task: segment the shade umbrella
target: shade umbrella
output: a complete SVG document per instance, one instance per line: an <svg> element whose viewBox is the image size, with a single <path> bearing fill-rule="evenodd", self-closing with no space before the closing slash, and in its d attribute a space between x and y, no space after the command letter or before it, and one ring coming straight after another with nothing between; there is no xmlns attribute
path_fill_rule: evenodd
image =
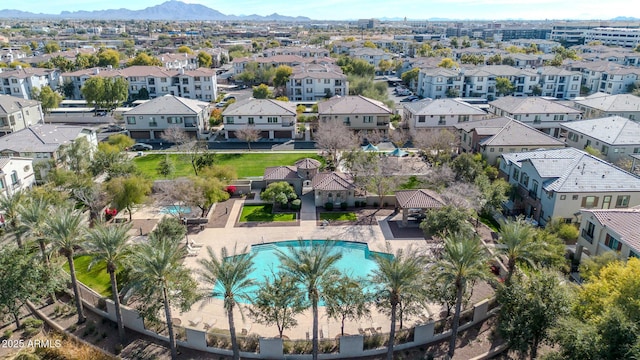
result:
<svg viewBox="0 0 640 360"><path fill-rule="evenodd" d="M397 157L403 157L408 155L408 153L399 148L396 148L387 155Z"/></svg>
<svg viewBox="0 0 640 360"><path fill-rule="evenodd" d="M366 152L378 152L379 150L379 148L378 147L373 145L370 143L367 145L362 147L362 150Z"/></svg>

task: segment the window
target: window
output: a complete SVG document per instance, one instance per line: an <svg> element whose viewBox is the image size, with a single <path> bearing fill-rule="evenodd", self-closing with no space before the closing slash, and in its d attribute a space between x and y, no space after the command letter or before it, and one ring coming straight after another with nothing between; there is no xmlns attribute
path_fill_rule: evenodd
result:
<svg viewBox="0 0 640 360"><path fill-rule="evenodd" d="M499 149L498 147L498 152L502 153L503 152L504 152L503 148L501 146Z"/></svg>
<svg viewBox="0 0 640 360"><path fill-rule="evenodd" d="M560 198L560 200L566 200L566 195L561 195Z"/></svg>
<svg viewBox="0 0 640 360"><path fill-rule="evenodd" d="M536 180L533 180L532 183L532 191L534 196L537 195L538 189L539 184L538 183Z"/></svg>
<svg viewBox="0 0 640 360"><path fill-rule="evenodd" d="M517 182L519 178L519 171L516 167L513 172L513 177Z"/></svg>
<svg viewBox="0 0 640 360"><path fill-rule="evenodd" d="M492 147L488 150L491 152L494 152L494 147Z"/></svg>
<svg viewBox="0 0 640 360"><path fill-rule="evenodd" d="M609 147L604 145L602 145L601 150L602 155L608 155L608 151Z"/></svg>
<svg viewBox="0 0 640 360"><path fill-rule="evenodd" d="M248 120L248 124L251 125L255 124L254 118L253 117L249 117Z"/></svg>
<svg viewBox="0 0 640 360"><path fill-rule="evenodd" d="M578 141L578 135L576 133L570 132L568 134L568 139L575 142Z"/></svg>
<svg viewBox="0 0 640 360"><path fill-rule="evenodd" d="M12 185L16 185L19 184L19 180L16 170L12 171L11 176Z"/></svg>
<svg viewBox="0 0 640 360"><path fill-rule="evenodd" d="M637 253L632 250L630 250L629 255L630 259L632 257L636 258L640 258L640 257Z"/></svg>
<svg viewBox="0 0 640 360"><path fill-rule="evenodd" d="M576 195L572 195L572 200L578 200L579 196L580 195L574 194Z"/></svg>
<svg viewBox="0 0 640 360"><path fill-rule="evenodd" d="M182 80L182 84L187 85L189 83L189 79L187 78L183 78Z"/></svg>
<svg viewBox="0 0 640 360"><path fill-rule="evenodd" d="M420 123L424 123L426 119L427 118L423 115L419 116L418 117L418 122ZM640 148L636 148L639 150L640 152ZM465 135L466 137L466 134Z"/></svg>
<svg viewBox="0 0 640 360"><path fill-rule="evenodd" d="M469 120L469 115L459 115L458 120L458 122L468 122Z"/></svg>
<svg viewBox="0 0 640 360"><path fill-rule="evenodd" d="M363 116L363 123L372 123L373 121L373 116Z"/></svg>
<svg viewBox="0 0 640 360"><path fill-rule="evenodd" d="M563 121L564 119L564 115L554 115L554 121Z"/></svg>
<svg viewBox="0 0 640 360"><path fill-rule="evenodd" d="M135 125L136 123L136 121L135 116L128 116L127 119L127 124L131 125Z"/></svg>
<svg viewBox="0 0 640 360"><path fill-rule="evenodd" d="M617 195L616 206L618 208L627 208L629 205L630 195L619 195L618 197Z"/></svg>
<svg viewBox="0 0 640 360"><path fill-rule="evenodd" d="M596 196L586 196L582 198L582 207L585 208L593 208L597 206L598 202L598 197Z"/></svg>
<svg viewBox="0 0 640 360"><path fill-rule="evenodd" d="M183 122L183 121L182 117L167 117L167 122L170 124L179 124Z"/></svg>
<svg viewBox="0 0 640 360"><path fill-rule="evenodd" d="M276 123L278 122L278 118L276 117L267 117L267 122L270 123Z"/></svg>
<svg viewBox="0 0 640 360"><path fill-rule="evenodd" d="M306 84L312 84L313 83L313 79L306 79Z"/></svg>
<svg viewBox="0 0 640 360"><path fill-rule="evenodd" d="M541 116L539 115L535 115L534 119L534 123L540 123L541 121Z"/></svg>
<svg viewBox="0 0 640 360"><path fill-rule="evenodd" d="M234 124L234 117L226 117L226 123L229 124Z"/></svg>
<svg viewBox="0 0 640 360"><path fill-rule="evenodd" d="M158 125L154 117L151 117L149 120L149 125L147 126L152 127L157 127Z"/></svg>
<svg viewBox="0 0 640 360"><path fill-rule="evenodd" d="M611 200L611 196L609 195L603 197L603 201L602 208L605 209L609 209L610 207Z"/></svg>
<svg viewBox="0 0 640 360"><path fill-rule="evenodd" d="M529 178L529 176L525 173L524 172L521 174L520 183L526 187L528 186Z"/></svg>
<svg viewBox="0 0 640 360"><path fill-rule="evenodd" d="M606 237L605 238L605 246L613 250L620 251L622 246L622 243L615 238L609 234L607 233Z"/></svg>
<svg viewBox="0 0 640 360"><path fill-rule="evenodd" d="M5 187L4 180L2 179L0 179L0 189L4 189Z"/></svg>

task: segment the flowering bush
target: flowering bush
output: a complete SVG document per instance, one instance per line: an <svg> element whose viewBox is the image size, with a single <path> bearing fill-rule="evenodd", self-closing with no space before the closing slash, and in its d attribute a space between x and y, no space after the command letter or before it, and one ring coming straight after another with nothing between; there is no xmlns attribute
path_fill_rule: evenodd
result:
<svg viewBox="0 0 640 360"><path fill-rule="evenodd" d="M229 193L230 196L232 196L236 193L237 189L236 186L232 185L230 185L226 187L225 191Z"/></svg>
<svg viewBox="0 0 640 360"><path fill-rule="evenodd" d="M105 217L107 221L116 216L118 212L116 208L106 208L105 211Z"/></svg>

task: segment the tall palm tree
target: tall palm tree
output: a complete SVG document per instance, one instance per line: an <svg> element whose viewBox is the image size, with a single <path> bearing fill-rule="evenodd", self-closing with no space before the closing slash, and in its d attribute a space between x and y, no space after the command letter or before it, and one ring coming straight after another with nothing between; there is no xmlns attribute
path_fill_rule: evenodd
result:
<svg viewBox="0 0 640 360"><path fill-rule="evenodd" d="M105 263L107 272L109 273L114 304L115 304L115 315L121 344L125 343L125 330L121 313L118 286L116 276L116 272L126 258L131 252L131 246L128 242L129 238L128 232L132 225L116 225L108 226L105 224L100 224L88 231L85 249L91 254L92 258L89 268L98 263Z"/></svg>
<svg viewBox="0 0 640 360"><path fill-rule="evenodd" d="M0 211L3 211L5 223L8 231L14 233L18 247L22 248L23 245L21 239L21 230L18 210L22 204L24 199L24 193L21 191L17 191L7 196L0 196Z"/></svg>
<svg viewBox="0 0 640 360"><path fill-rule="evenodd" d="M318 303L320 298L321 290L320 286L328 277L336 275L337 271L334 266L342 256L334 251L333 245L330 241L326 241L320 244L300 240L297 246L291 246L288 248L289 254L279 250L277 255L281 263L281 269L306 288L308 299L311 303L313 316L312 353L312 360L318 360Z"/></svg>
<svg viewBox="0 0 640 360"><path fill-rule="evenodd" d="M78 317L78 324L83 323L86 321L81 297L75 271L74 258L75 250L80 247L83 242L86 228L82 222L82 213L67 206L60 209L47 219L46 226L47 235L54 249L58 250L67 258L75 300Z"/></svg>
<svg viewBox="0 0 640 360"><path fill-rule="evenodd" d="M426 263L424 257L416 254L410 246L406 250L398 249L393 257L376 254L373 258L379 267L371 273L371 281L374 285L376 289L376 296L386 302L390 309L391 320L387 356L387 360L392 360L396 325L397 309L403 297L423 294L423 276ZM389 244L387 244L387 253L393 252Z"/></svg>
<svg viewBox="0 0 640 360"><path fill-rule="evenodd" d="M47 253L47 243L48 239L46 235L47 229L46 230L47 220L51 215L51 207L49 201L42 197L29 198L19 209L20 218L24 228L24 233L33 240L37 241L41 252L42 258L45 264L49 266L49 256Z"/></svg>
<svg viewBox="0 0 640 360"><path fill-rule="evenodd" d="M168 237L160 236L153 231L149 236L148 242L139 245L129 258L131 285L132 291L139 294L143 301L151 302L159 298L163 306L169 334L169 340L172 359L177 359L176 341L173 326L170 291L176 289L185 275L185 269L181 262L186 253L185 248L180 246L180 242Z"/></svg>
<svg viewBox="0 0 640 360"><path fill-rule="evenodd" d="M215 253L211 247L207 247L208 259L199 259L198 262L202 267L198 272L204 282L211 286L213 296L217 292L222 292L224 299L224 307L227 313L229 325L234 360L239 360L240 356L235 327L233 311L236 306L241 310L241 306L238 300L243 298L248 299L247 293L247 289L255 284L254 280L248 277L253 270L253 259L256 255L249 252L245 246L239 254L235 246L232 254L230 255L226 247L222 247L219 258Z"/></svg>
<svg viewBox="0 0 640 360"><path fill-rule="evenodd" d="M455 284L456 294L456 300L452 326L452 332L449 345L448 356L452 358L455 351L455 346L458 330L462 301L464 294L467 290L469 283L480 279L484 279L488 277L487 264L489 257L481 242L477 238L464 235L459 233L455 233L445 237L442 258L436 263L437 280Z"/></svg>
<svg viewBox="0 0 640 360"><path fill-rule="evenodd" d="M507 265L508 272L504 283L509 284L513 275L516 270L517 263L524 263L533 266L536 257L540 252L541 248L534 240L535 229L527 222L521 218L515 220L503 222L499 232L500 236L498 241L502 245L498 247L500 253L506 256L508 260Z"/></svg>

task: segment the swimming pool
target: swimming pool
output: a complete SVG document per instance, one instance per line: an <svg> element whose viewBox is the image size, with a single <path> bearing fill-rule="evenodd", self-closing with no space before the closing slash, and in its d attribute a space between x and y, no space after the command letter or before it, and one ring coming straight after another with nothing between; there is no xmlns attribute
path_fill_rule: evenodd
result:
<svg viewBox="0 0 640 360"><path fill-rule="evenodd" d="M336 240L304 240L301 242L297 240L252 245L250 252L256 254L253 260L253 271L248 277L259 283L264 282L266 277L271 277L271 274L279 271L280 262L277 255L280 250L286 254L290 254L289 247L294 247L320 245L330 241L334 245L333 252L342 254L341 259L334 265L340 272L355 278L367 278L372 271L378 267L372 255L393 256L390 254L371 251L366 243L353 242ZM247 294L252 301L260 285L247 289ZM214 293L219 294L223 288L215 286ZM364 291L371 290L370 287L366 287ZM221 295L213 296L222 299ZM320 305L324 305L321 300Z"/></svg>
<svg viewBox="0 0 640 360"><path fill-rule="evenodd" d="M167 206L163 206L161 210L160 209L160 213L165 214L175 215L180 214L189 214L191 213L191 209L190 207L169 205Z"/></svg>

